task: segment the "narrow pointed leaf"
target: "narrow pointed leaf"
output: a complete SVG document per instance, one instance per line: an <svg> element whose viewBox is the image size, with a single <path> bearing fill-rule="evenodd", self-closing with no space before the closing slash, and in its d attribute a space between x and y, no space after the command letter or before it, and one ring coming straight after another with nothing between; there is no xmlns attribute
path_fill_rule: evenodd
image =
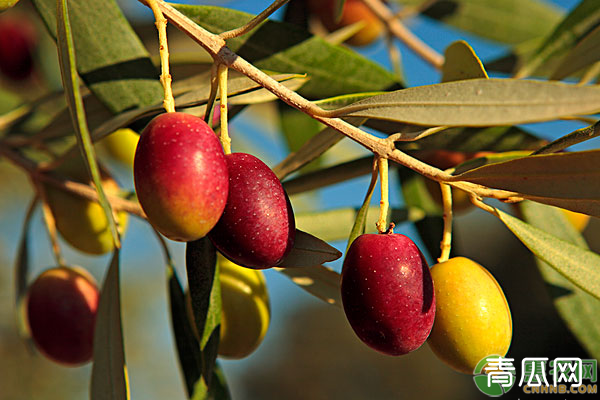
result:
<svg viewBox="0 0 600 400"><path fill-rule="evenodd" d="M316 297L330 304L341 307L340 274L328 268L321 265L316 265L303 268L276 268L276 270L287 276L297 285Z"/></svg>
<svg viewBox="0 0 600 400"><path fill-rule="evenodd" d="M522 77L530 76L546 63L552 58L560 55L572 48L579 38L597 25L600 18L600 3L596 0L582 0L562 21L547 38L534 53L534 55L517 71L517 76Z"/></svg>
<svg viewBox="0 0 600 400"><path fill-rule="evenodd" d="M328 242L335 241L347 240L355 220L356 220L359 209L348 207L315 212L304 213L296 214L296 226L303 231L310 232L323 240ZM426 216L422 209L414 208L393 208L390 213L389 219L397 224L408 221L414 222L420 220ZM376 231L375 224L378 218L379 206L370 206L368 212L368 216L366 220L366 232L373 233Z"/></svg>
<svg viewBox="0 0 600 400"><path fill-rule="evenodd" d="M25 340L31 350L33 344L29 339L29 334L26 319L21 311L25 306L25 297L27 290L29 267L30 269L29 248L29 234L30 224L35 210L40 199L36 196L31 201L24 219L21 237L18 247L14 273L15 281L15 303L17 311L16 313L20 336Z"/></svg>
<svg viewBox="0 0 600 400"><path fill-rule="evenodd" d="M600 321L597 317L600 313L600 300L590 295L577 287L541 260L537 259L537 265L544 279L547 283L550 294L555 293L557 288L562 291L562 295L553 296L553 302L559 313L571 331L594 359L600 357ZM560 210L533 202L523 202L520 207L526 222L533 226L587 250L585 239L575 229Z"/></svg>
<svg viewBox="0 0 600 400"><path fill-rule="evenodd" d="M555 70L549 78L559 80L569 76L574 73L599 61L600 61L600 26L598 26L585 36L569 53L564 56L563 60Z"/></svg>
<svg viewBox="0 0 600 400"><path fill-rule="evenodd" d="M424 10L422 15L438 20L444 23L489 39L508 44L514 44L521 43L551 32L553 27L560 22L561 15L559 10L547 2L535 0L452 0L431 2L429 7ZM414 6L418 6L424 3L423 0L393 0L394 2Z"/></svg>
<svg viewBox="0 0 600 400"><path fill-rule="evenodd" d="M548 82L506 79L473 79L467 80L415 87L391 92L366 99L336 110L335 116L351 116L389 120L431 126L496 126L555 120L561 117L577 114L592 114L600 111L600 87L570 85L558 82Z"/></svg>
<svg viewBox="0 0 600 400"><path fill-rule="evenodd" d="M218 349L221 318L221 297L218 267L216 260L216 250L207 237L186 244L186 265L190 295L196 328L200 335L200 347L202 354L202 378L196 384L194 398L200 393L210 390Z"/></svg>
<svg viewBox="0 0 600 400"><path fill-rule="evenodd" d="M600 298L600 256L597 254L573 244L532 226L502 211L495 209L498 217L529 250L576 286L599 300Z"/></svg>
<svg viewBox="0 0 600 400"><path fill-rule="evenodd" d="M290 252L279 265L281 268L296 267L307 267L321 264L325 262L333 261L341 257L342 253L322 240L312 235L297 229L295 237L294 246Z"/></svg>
<svg viewBox="0 0 600 400"><path fill-rule="evenodd" d="M293 25L269 20L264 23L247 35L227 41L228 46L239 55L259 68L290 73L307 73L310 79L308 83L298 91L306 97L322 98L349 93L383 90L398 84L396 77L380 66L355 52L329 43ZM211 32L218 33L244 25L251 19L252 15L229 9L211 6L173 5L176 9L199 25Z"/></svg>
<svg viewBox="0 0 600 400"><path fill-rule="evenodd" d="M92 141L88 130L85 112L76 68L75 51L68 10L67 0L57 0L57 7L57 32L59 52L59 58L65 93L77 139L78 144L89 174L93 181L98 195L98 199L109 224L115 247L120 247L120 241L111 206L107 199L102 186L100 174Z"/></svg>
<svg viewBox="0 0 600 400"><path fill-rule="evenodd" d="M448 82L468 79L489 78L482 63L475 53L471 46L466 42L461 40L453 43L445 50L444 63L442 67L442 82Z"/></svg>
<svg viewBox="0 0 600 400"><path fill-rule="evenodd" d="M283 182L283 186L287 193L291 195L308 191L335 184L367 174L371 171L372 156L362 158L305 174L293 179Z"/></svg>
<svg viewBox="0 0 600 400"><path fill-rule="evenodd" d="M456 181L463 180L484 185L489 187L522 193L527 198L540 202L596 216L600 216L600 160L600 150L530 156L488 165L470 170L451 179Z"/></svg>
<svg viewBox="0 0 600 400"><path fill-rule="evenodd" d="M202 370L202 361L200 345L191 327L191 322L188 317L185 295L176 271L172 265L167 265L167 273L170 303L171 320L179 361L184 377L187 392L189 398L193 397L195 384L201 378Z"/></svg>
<svg viewBox="0 0 600 400"><path fill-rule="evenodd" d="M115 114L125 110L157 103L162 99L162 87L158 79L159 73L152 63L149 54L123 15L115 0L78 0L69 2L69 8L77 58L77 70L88 88ZM53 38L57 38L56 0L32 0Z"/></svg>
<svg viewBox="0 0 600 400"><path fill-rule="evenodd" d="M128 378L126 365L121 318L119 257L119 250L115 249L101 292L99 302L94 335L94 343L92 373L90 391L91 389L91 400L126 400L130 399Z"/></svg>
<svg viewBox="0 0 600 400"><path fill-rule="evenodd" d="M378 178L378 170L376 166L376 157L372 166L372 175L363 203L358 211L354 222L347 241L346 252L347 252L354 240L361 235L365 233L366 227L366 223L371 201L376 185Z"/></svg>

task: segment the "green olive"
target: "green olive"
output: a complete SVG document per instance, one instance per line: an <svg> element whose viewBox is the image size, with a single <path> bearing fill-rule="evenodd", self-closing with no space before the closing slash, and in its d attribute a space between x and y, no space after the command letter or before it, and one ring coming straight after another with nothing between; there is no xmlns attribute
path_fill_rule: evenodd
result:
<svg viewBox="0 0 600 400"><path fill-rule="evenodd" d="M136 132L128 128L123 128L112 133L100 141L99 144L109 153L111 157L128 166L133 169L134 158L139 136Z"/></svg>
<svg viewBox="0 0 600 400"><path fill-rule="evenodd" d="M56 223L57 230L66 241L75 248L86 253L99 255L113 250L114 246L108 221L101 206L97 202L84 199L76 195L50 185L45 185L45 192L47 201ZM56 172L78 182L89 184L91 181L80 157L67 160L57 168ZM102 183L106 194L117 194L120 189L116 182L106 172L102 171ZM126 230L128 219L128 214L122 211L117 213L117 222L122 234Z"/></svg>
<svg viewBox="0 0 600 400"><path fill-rule="evenodd" d="M222 314L219 349L218 354L224 357L240 359L247 356L253 352L262 341L268 329L270 318L270 304L264 276L262 271L239 266L224 258L220 258L220 274L222 305Z"/></svg>
<svg viewBox="0 0 600 400"><path fill-rule="evenodd" d="M428 344L438 358L454 369L462 373L471 374L480 360L491 354L504 356L509 349L512 337L512 320L509 306L501 288L495 279L485 268L471 260L463 257L457 257L433 266L431 272L434 284L436 301L436 315L434 325L428 340Z"/></svg>

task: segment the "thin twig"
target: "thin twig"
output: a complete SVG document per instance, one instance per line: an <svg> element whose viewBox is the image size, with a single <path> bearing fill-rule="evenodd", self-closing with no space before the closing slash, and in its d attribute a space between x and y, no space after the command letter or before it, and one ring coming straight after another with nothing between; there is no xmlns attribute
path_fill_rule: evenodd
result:
<svg viewBox="0 0 600 400"><path fill-rule="evenodd" d="M440 70L444 63L444 57L422 41L409 30L405 26L381 0L362 0L365 4L387 27L390 32L423 59L437 69Z"/></svg>
<svg viewBox="0 0 600 400"><path fill-rule="evenodd" d="M228 39L241 36L247 33L253 29L265 20L272 14L289 1L290 0L276 0L267 8L242 27L237 28L229 31L223 32L219 35L222 39Z"/></svg>
<svg viewBox="0 0 600 400"><path fill-rule="evenodd" d="M217 62L227 65L251 79L289 105L309 115L318 121L342 133L363 146L376 155L383 157L407 167L432 180L446 182L451 185L482 197L490 197L500 199L511 197L519 197L518 193L486 188L480 185L460 181L460 178L453 177L445 172L412 157L395 148L393 144L385 139L381 139L369 134L338 118L331 118L331 112L324 110L278 82L230 50L222 38L209 32L195 23L168 4L161 0L155 0L167 19L203 47Z"/></svg>
<svg viewBox="0 0 600 400"><path fill-rule="evenodd" d="M70 180L50 172L45 172L40 170L37 164L13 150L0 146L0 154L22 169L30 175L32 179L41 181L86 199L94 201L98 201L98 197L95 187ZM145 214L138 203L124 199L118 196L107 194L107 198L114 210L121 210L145 219L147 218Z"/></svg>
<svg viewBox="0 0 600 400"><path fill-rule="evenodd" d="M157 28L159 36L159 50L161 65L161 74L160 78L164 91L164 102L163 100L164 107L167 112L175 112L175 104L171 86L172 78L169 69L169 56L166 27L167 22L162 13L155 0L146 0L148 5L153 11L155 19L155 24Z"/></svg>
<svg viewBox="0 0 600 400"><path fill-rule="evenodd" d="M378 157L377 162L380 178L381 199L380 202L380 211L379 218L376 224L377 229L379 233L384 233L388 230L387 221L387 217L389 206L389 189L388 174L388 161L386 158Z"/></svg>
<svg viewBox="0 0 600 400"><path fill-rule="evenodd" d="M227 97L227 90L228 68L221 64L218 67L218 78L220 101L220 139L225 155L231 154L231 140L228 131L228 120Z"/></svg>
<svg viewBox="0 0 600 400"><path fill-rule="evenodd" d="M451 251L452 229L452 221L453 217L452 204L452 190L450 186L444 183L440 183L442 197L443 213L443 218L444 224L442 238L440 245L441 254L437 261L440 263L448 260Z"/></svg>
<svg viewBox="0 0 600 400"><path fill-rule="evenodd" d="M47 194L42 184L38 181L33 181L38 195L42 201L42 208L45 225L49 236L53 253L58 266L64 266L66 265L64 257L62 255L57 233L56 222L49 205Z"/></svg>

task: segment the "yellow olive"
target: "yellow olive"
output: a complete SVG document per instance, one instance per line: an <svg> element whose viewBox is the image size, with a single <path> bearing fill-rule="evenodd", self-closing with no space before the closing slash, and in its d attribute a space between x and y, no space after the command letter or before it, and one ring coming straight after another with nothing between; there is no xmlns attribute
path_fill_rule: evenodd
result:
<svg viewBox="0 0 600 400"><path fill-rule="evenodd" d="M584 231L588 224L591 216L562 208L560 209L577 231L582 232Z"/></svg>
<svg viewBox="0 0 600 400"><path fill-rule="evenodd" d="M101 206L97 202L86 200L76 195L46 184L45 191L49 206L55 219L57 230L66 241L75 248L83 252L97 255L106 253L113 250L114 246L109 226L108 221ZM57 173L76 181L89 184L91 181L80 157L67 160L56 169ZM101 172L104 191L108 194L117 194L120 190L118 185L105 171ZM117 221L121 234L125 231L128 220L127 212L117 212Z"/></svg>
<svg viewBox="0 0 600 400"><path fill-rule="evenodd" d="M512 322L510 310L502 289L494 278L485 268L471 260L463 257L457 257L435 265L430 269L435 288L436 306L436 315L434 325L427 343L439 359L457 371L468 374L472 374L479 361L485 357L492 354L504 356L509 349L512 337Z"/></svg>
<svg viewBox="0 0 600 400"><path fill-rule="evenodd" d="M10 8L16 5L16 3L20 0L0 0L0 12L1 12Z"/></svg>
<svg viewBox="0 0 600 400"><path fill-rule="evenodd" d="M270 310L269 299L264 276L262 271L239 266L224 258L220 258L220 273L222 304L222 314L219 349L219 355L229 358L243 358L252 353L262 341L268 329L270 318Z"/></svg>
<svg viewBox="0 0 600 400"><path fill-rule="evenodd" d="M244 358L253 352L261 343L268 329L270 318L270 303L263 271L242 267L219 255L222 307L220 337L218 353L221 357L236 359ZM193 321L193 314L189 292L186 295L188 317ZM196 326L192 325L193 333L199 338Z"/></svg>
<svg viewBox="0 0 600 400"><path fill-rule="evenodd" d="M112 133L100 141L99 144L106 149L110 156L127 166L133 168L133 165L136 148L139 140L139 134L128 128L123 128Z"/></svg>

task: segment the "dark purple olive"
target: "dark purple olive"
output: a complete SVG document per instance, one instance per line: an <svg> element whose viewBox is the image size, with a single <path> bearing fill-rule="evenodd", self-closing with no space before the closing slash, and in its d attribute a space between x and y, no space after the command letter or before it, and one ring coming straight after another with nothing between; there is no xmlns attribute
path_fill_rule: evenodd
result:
<svg viewBox="0 0 600 400"><path fill-rule="evenodd" d="M229 175L229 192L224 212L217 224L209 234L210 239L221 253L235 263L250 268L263 269L278 265L292 248L295 234L295 220L289 200L279 180L270 168L256 157L245 153L233 153L225 156Z"/></svg>
<svg viewBox="0 0 600 400"><path fill-rule="evenodd" d="M344 310L350 324L357 335L364 343L376 350L389 355L401 355L416 350L425 342L432 328L435 314L435 301L433 284L429 269L424 257L412 240L401 234L385 233L387 234L365 234L360 236L352 243L345 258L342 272L341 291Z"/></svg>

